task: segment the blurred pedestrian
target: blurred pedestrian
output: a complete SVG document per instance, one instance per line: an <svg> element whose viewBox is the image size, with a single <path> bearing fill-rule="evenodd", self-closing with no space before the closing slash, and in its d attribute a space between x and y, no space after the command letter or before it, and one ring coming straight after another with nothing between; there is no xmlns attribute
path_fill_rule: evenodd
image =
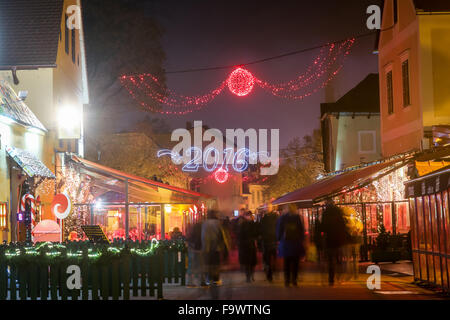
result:
<svg viewBox="0 0 450 320"><path fill-rule="evenodd" d="M182 233L178 227L174 227L171 233L170 234L170 239L173 240L183 240L184 238Z"/></svg>
<svg viewBox="0 0 450 320"><path fill-rule="evenodd" d="M189 229L187 236L188 252L188 268L187 272L188 276L187 285L188 287L201 286L205 286L205 273L203 260L202 243L202 224L201 220L192 225ZM194 280L197 279L197 281Z"/></svg>
<svg viewBox="0 0 450 320"><path fill-rule="evenodd" d="M296 211L296 206L292 204L288 205L284 205L283 212L277 223L277 239L279 242L279 255L284 258L284 268L285 286L287 287L291 284L297 287L297 279L300 259L304 257L305 253L304 243L303 243L305 235L303 223Z"/></svg>
<svg viewBox="0 0 450 320"><path fill-rule="evenodd" d="M254 272L257 261L257 248L256 244L257 236L257 227L255 223L252 218L252 213L249 211L243 215L243 218L239 224L238 239L239 260L241 267L245 273L247 283L254 281Z"/></svg>
<svg viewBox="0 0 450 320"><path fill-rule="evenodd" d="M350 236L347 230L346 223L342 210L334 204L333 200L328 199L326 203L326 207L322 215L322 220L320 224L320 230L324 238L324 251L328 266L328 281L330 286L334 285L336 277L336 270L342 261L341 250L344 245L348 244L350 240Z"/></svg>
<svg viewBox="0 0 450 320"><path fill-rule="evenodd" d="M277 213L271 210L273 208L269 208L270 211L264 214L260 222L260 234L262 242L263 259L265 274L266 272L266 279L271 283L273 279L273 273L275 269L276 262L277 256L277 238L276 233L277 221L278 217Z"/></svg>
<svg viewBox="0 0 450 320"><path fill-rule="evenodd" d="M203 222L201 236L202 248L204 260L206 267L209 284L215 286L218 284L220 277L220 273L221 255L223 252L225 244L221 222L218 216L218 212L214 210L210 210L207 214L207 219Z"/></svg>

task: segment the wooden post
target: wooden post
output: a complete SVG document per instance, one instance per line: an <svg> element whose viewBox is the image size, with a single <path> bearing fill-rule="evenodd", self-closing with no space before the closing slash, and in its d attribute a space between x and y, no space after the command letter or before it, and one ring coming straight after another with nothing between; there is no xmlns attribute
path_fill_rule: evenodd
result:
<svg viewBox="0 0 450 320"><path fill-rule="evenodd" d="M90 269L92 277L92 299L94 300L98 300L99 298L99 291L98 293L99 285L99 277L98 272L99 268L97 264L93 263L90 264Z"/></svg>
<svg viewBox="0 0 450 320"><path fill-rule="evenodd" d="M10 267L10 274L11 272L10 279L10 299L13 300L17 300L17 287L16 283L17 277L17 269L16 264L11 264Z"/></svg>
<svg viewBox="0 0 450 320"><path fill-rule="evenodd" d="M363 255L362 260L364 261L368 261L368 252L367 233L367 221L366 204L364 203L362 203L362 209L363 227L363 244L364 248L363 251Z"/></svg>
<svg viewBox="0 0 450 320"><path fill-rule="evenodd" d="M94 225L94 205L91 204L90 207L90 224L93 225Z"/></svg>
<svg viewBox="0 0 450 320"><path fill-rule="evenodd" d="M163 297L163 287L162 285L164 280L163 268L164 270L163 265L164 261L163 260L163 256L161 252L158 252L156 255L157 275L156 280L157 278L157 299L162 299Z"/></svg>
<svg viewBox="0 0 450 320"><path fill-rule="evenodd" d="M7 296L7 266L4 255L4 248L0 246L0 300L5 300Z"/></svg>
<svg viewBox="0 0 450 320"><path fill-rule="evenodd" d="M148 263L147 267L148 267L149 287L149 294L152 298L155 294L154 292L155 288L155 285L154 287L155 281L155 274L156 270L155 265L155 255L150 255L152 256L147 257Z"/></svg>
<svg viewBox="0 0 450 320"><path fill-rule="evenodd" d="M392 225L392 234L395 235L396 235L396 210L395 201L392 201L391 206Z"/></svg>
<svg viewBox="0 0 450 320"><path fill-rule="evenodd" d="M81 271L81 276L83 280L81 290L82 300L88 300L89 298L89 267L88 248L87 246L83 246L82 252Z"/></svg>
<svg viewBox="0 0 450 320"><path fill-rule="evenodd" d="M132 256L131 261L132 259L132 291L133 296L138 296L138 271L137 258L136 256Z"/></svg>
<svg viewBox="0 0 450 320"><path fill-rule="evenodd" d="M147 282L146 284L147 278L146 257L139 257L140 272L141 276L141 284L140 282L141 288L141 296L144 297L146 296L147 286Z"/></svg>
<svg viewBox="0 0 450 320"><path fill-rule="evenodd" d="M164 204L163 204L159 207L161 207L161 236L161 240L164 240L165 238L165 211Z"/></svg>
<svg viewBox="0 0 450 320"><path fill-rule="evenodd" d="M55 263L52 263L50 267L50 285L51 299L54 300L58 300L58 280L59 268L59 264Z"/></svg>
<svg viewBox="0 0 450 320"><path fill-rule="evenodd" d="M117 300L119 299L120 289L121 283L119 273L119 260L115 258L112 264L112 284L111 282L112 288L112 298L113 300Z"/></svg>
<svg viewBox="0 0 450 320"><path fill-rule="evenodd" d="M130 294L130 255L127 251L122 257L122 263L121 267L122 273L121 271L122 276L123 288L123 300L129 300Z"/></svg>

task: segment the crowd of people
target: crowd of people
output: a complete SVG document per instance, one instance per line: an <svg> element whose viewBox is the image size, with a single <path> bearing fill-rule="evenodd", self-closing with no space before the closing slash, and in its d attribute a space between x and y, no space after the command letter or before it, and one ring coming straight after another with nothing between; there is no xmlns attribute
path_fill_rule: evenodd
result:
<svg viewBox="0 0 450 320"><path fill-rule="evenodd" d="M336 278L336 270L341 265L344 258L356 262L354 245L357 241L349 229L343 210L328 200L320 221L316 221L312 236L307 244L302 219L298 213L297 207L293 204L282 206L280 211L268 210L256 218L250 211L241 209L239 216L231 220L228 217L221 219L218 211L212 210L208 211L206 218L197 222L189 227L186 238L188 249L188 286L217 286L220 282L220 275L221 267L227 264L231 252L237 249L239 263L248 283L255 281L254 275L257 264L258 250L262 251L262 261L267 281L272 282L277 263L278 256L283 259L284 282L285 286L298 286L298 276L301 262L305 257L309 246L313 246L318 260L323 262L327 265L328 283L333 286ZM347 248L352 248L349 254Z"/></svg>

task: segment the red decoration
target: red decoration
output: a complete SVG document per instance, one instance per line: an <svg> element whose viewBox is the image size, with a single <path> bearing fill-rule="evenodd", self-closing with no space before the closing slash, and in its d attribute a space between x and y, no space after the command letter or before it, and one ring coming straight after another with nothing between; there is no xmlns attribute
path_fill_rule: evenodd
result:
<svg viewBox="0 0 450 320"><path fill-rule="evenodd" d="M238 96L245 96L249 94L252 90L255 82L254 76L247 70L239 67L233 71L230 75L227 80L227 85L230 91L234 94Z"/></svg>
<svg viewBox="0 0 450 320"><path fill-rule="evenodd" d="M26 201L29 200L30 202L30 209L31 213L32 225L34 228L36 225L36 201L34 197L34 196L29 193L27 193L22 196L20 206L20 210L21 212L25 212L26 205Z"/></svg>
<svg viewBox="0 0 450 320"><path fill-rule="evenodd" d="M202 95L190 96L181 95L162 86L157 78L151 74L129 75L120 76L120 81L130 94L140 105L144 109L163 114L171 114L182 115L199 110L209 103L228 86L230 92L240 97L248 95L253 89L255 84L275 96L287 99L300 100L310 96L326 86L342 69L342 63L356 40L354 38L337 43L322 48L319 54L305 72L289 82L275 84L259 79L246 69L239 67L232 71L226 80L208 93ZM151 104L149 99L153 101Z"/></svg>
<svg viewBox="0 0 450 320"><path fill-rule="evenodd" d="M222 168L220 168L216 170L214 174L214 177L217 182L221 184L225 183L228 179L229 175L227 171Z"/></svg>

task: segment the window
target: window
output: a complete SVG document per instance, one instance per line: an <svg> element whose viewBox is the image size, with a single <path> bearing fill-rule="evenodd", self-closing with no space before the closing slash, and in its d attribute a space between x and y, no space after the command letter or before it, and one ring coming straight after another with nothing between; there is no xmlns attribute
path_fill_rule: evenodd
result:
<svg viewBox="0 0 450 320"><path fill-rule="evenodd" d="M387 98L388 110L388 114L393 114L394 112L393 90L393 79L392 70L386 74Z"/></svg>
<svg viewBox="0 0 450 320"><path fill-rule="evenodd" d="M371 154L376 153L377 148L376 141L376 131L359 131L358 134L358 150L360 154Z"/></svg>
<svg viewBox="0 0 450 320"><path fill-rule="evenodd" d="M1 203L0 206L0 229L4 229L3 230L7 228L7 208L6 203Z"/></svg>
<svg viewBox="0 0 450 320"><path fill-rule="evenodd" d="M393 3L393 9L394 23L395 25L398 21L398 5L397 0L394 0Z"/></svg>
<svg viewBox="0 0 450 320"><path fill-rule="evenodd" d="M410 105L410 93L409 74L409 60L406 60L402 62L402 74L403 94L403 106L406 107Z"/></svg>
<svg viewBox="0 0 450 320"><path fill-rule="evenodd" d="M68 17L66 13L64 22L65 32L65 51L68 55L69 53L69 30L67 26Z"/></svg>
<svg viewBox="0 0 450 320"><path fill-rule="evenodd" d="M76 35L75 28L74 28L71 30L72 36L71 40L72 44L72 49L71 47L72 53L72 62L75 63L76 61L76 44L75 46L76 40Z"/></svg>

